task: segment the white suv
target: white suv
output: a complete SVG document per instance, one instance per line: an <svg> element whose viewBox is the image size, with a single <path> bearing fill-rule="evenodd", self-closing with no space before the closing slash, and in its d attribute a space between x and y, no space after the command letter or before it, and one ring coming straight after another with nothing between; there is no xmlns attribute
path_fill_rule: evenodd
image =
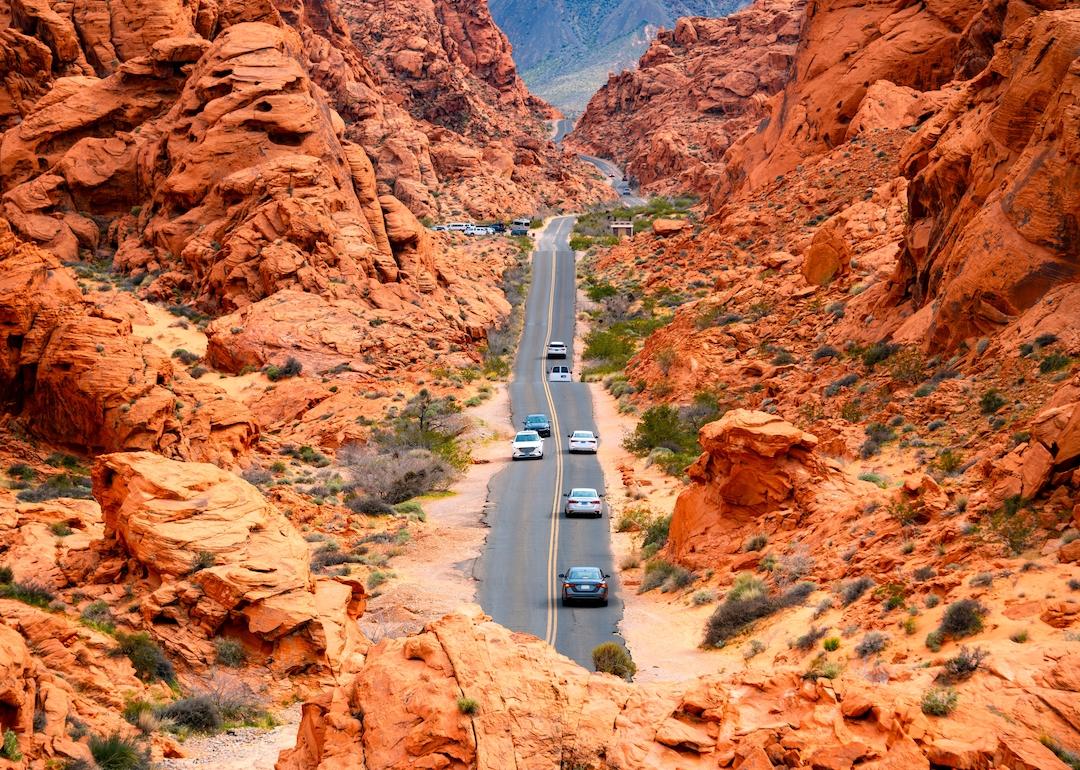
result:
<svg viewBox="0 0 1080 770"><path fill-rule="evenodd" d="M543 459L543 454L544 442L537 431L529 430L531 431L521 431L516 434L512 444L512 460L525 459Z"/></svg>

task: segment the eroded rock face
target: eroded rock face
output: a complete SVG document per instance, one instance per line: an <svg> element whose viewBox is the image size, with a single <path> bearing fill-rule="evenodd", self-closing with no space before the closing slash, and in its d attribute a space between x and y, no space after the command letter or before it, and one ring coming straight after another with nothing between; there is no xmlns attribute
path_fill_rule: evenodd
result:
<svg viewBox="0 0 1080 770"><path fill-rule="evenodd" d="M704 453L687 471L693 484L678 497L671 522L668 551L678 561L707 568L721 555L737 551L748 523L757 521L763 529L795 527L808 516L851 509L857 496L836 467L814 453L818 438L767 412L736 409L702 428L698 438Z"/></svg>
<svg viewBox="0 0 1080 770"><path fill-rule="evenodd" d="M6 342L6 353L0 360L0 389L6 410L24 417L30 430L48 441L89 451L150 450L173 457L234 465L241 461L257 441L258 429L247 410L214 385L197 382L175 368L165 352L133 336L130 321L84 300L69 269L49 253L16 239L0 219L0 332Z"/></svg>
<svg viewBox="0 0 1080 770"><path fill-rule="evenodd" d="M348 682L306 703L295 749L283 751L277 770L334 770L338 768L529 768L604 767L622 770L735 767L768 770L775 759L788 767L845 768L860 766L929 770L930 762L954 768L987 766L1065 768L1048 749L1029 736L1032 729L1070 736L1073 710L1054 708L1053 716L1033 704L1034 694L1057 705L1075 696L1076 683L1061 676L1078 657L1059 648L1049 655L1022 647L1014 666L1031 672L1031 679L1016 680L1009 665L965 684L965 698L993 698L997 709L1010 716L1009 729L988 729L982 709L960 710L947 721L928 718L918 710L918 695L932 680L936 671L883 664L873 687L856 677L804 682L797 671L784 668L768 676L749 672L713 676L677 685L634 685L609 675L589 673L533 637L505 630L474 610L444 617L414 636L384 641L372 648L362 669ZM476 701L474 714L464 714L457 704L462 696ZM1027 764L1000 764L1019 755Z"/></svg>
<svg viewBox="0 0 1080 770"><path fill-rule="evenodd" d="M106 546L130 558L129 568L142 573L158 586L140 608L148 625L175 623L190 630L171 641L182 646L195 628L199 632L190 643L202 644L226 628L239 634L251 644L262 644L273 660L272 667L282 674L302 670L316 662L337 673L352 667L362 639L353 621L364 609L364 592L361 584L314 577L309 569L310 549L295 528L250 484L212 465L174 462L150 453L124 453L100 456L94 468L94 492L102 507Z"/></svg>
<svg viewBox="0 0 1080 770"><path fill-rule="evenodd" d="M707 193L717 181L718 163L732 142L767 114L766 100L783 88L796 50L805 4L802 0L759 2L742 11L720 19L690 17L680 19L673 30L660 32L636 68L613 75L593 97L568 142L590 154L613 158L650 191Z"/></svg>

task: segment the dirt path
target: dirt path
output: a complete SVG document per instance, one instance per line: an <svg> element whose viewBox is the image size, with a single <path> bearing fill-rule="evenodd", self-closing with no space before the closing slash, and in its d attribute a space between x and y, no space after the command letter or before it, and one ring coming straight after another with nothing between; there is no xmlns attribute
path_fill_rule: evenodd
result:
<svg viewBox="0 0 1080 770"><path fill-rule="evenodd" d="M300 704L297 703L277 715L282 724L270 730L255 728L238 728L213 736L191 738L182 745L188 756L182 759L165 759L158 766L164 770L265 770L272 770L281 751L294 745L301 714Z"/></svg>

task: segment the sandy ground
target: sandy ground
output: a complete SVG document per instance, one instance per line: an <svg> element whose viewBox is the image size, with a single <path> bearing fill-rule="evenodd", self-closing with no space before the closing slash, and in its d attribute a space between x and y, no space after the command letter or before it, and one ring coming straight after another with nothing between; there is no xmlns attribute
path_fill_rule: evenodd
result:
<svg viewBox="0 0 1080 770"><path fill-rule="evenodd" d="M453 486L450 495L421 499L428 521L404 553L392 561L391 568L396 577L379 596L369 602L360 627L375 641L384 636L398 636L417 630L426 623L475 600L476 585L472 570L475 560L481 555L488 529L484 520L490 479L509 461L508 444L512 437L508 390L505 383L493 384L493 396L480 405L465 411L475 422L468 437L474 462Z"/></svg>
<svg viewBox="0 0 1080 770"><path fill-rule="evenodd" d="M275 715L282 723L273 729L245 728L234 729L218 735L192 738L183 743L183 749L189 755L183 759L164 759L159 766L163 770L225 770L273 770L282 749L294 747L301 714L300 704L298 703Z"/></svg>

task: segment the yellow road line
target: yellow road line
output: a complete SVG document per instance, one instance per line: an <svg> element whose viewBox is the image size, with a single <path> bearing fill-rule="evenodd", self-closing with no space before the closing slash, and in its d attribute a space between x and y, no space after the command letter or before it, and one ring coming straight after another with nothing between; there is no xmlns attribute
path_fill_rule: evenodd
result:
<svg viewBox="0 0 1080 770"><path fill-rule="evenodd" d="M563 458L560 447L561 430L546 371L546 343L540 369L543 388L551 415L552 433L555 445L556 466L555 487L552 506L548 553L548 608L545 640L551 645L555 644L558 629L557 590L558 580L557 576L558 534L560 523L560 507L563 470ZM551 275L547 316L546 337L551 336L556 289L557 259L558 248L556 242L551 251Z"/></svg>

